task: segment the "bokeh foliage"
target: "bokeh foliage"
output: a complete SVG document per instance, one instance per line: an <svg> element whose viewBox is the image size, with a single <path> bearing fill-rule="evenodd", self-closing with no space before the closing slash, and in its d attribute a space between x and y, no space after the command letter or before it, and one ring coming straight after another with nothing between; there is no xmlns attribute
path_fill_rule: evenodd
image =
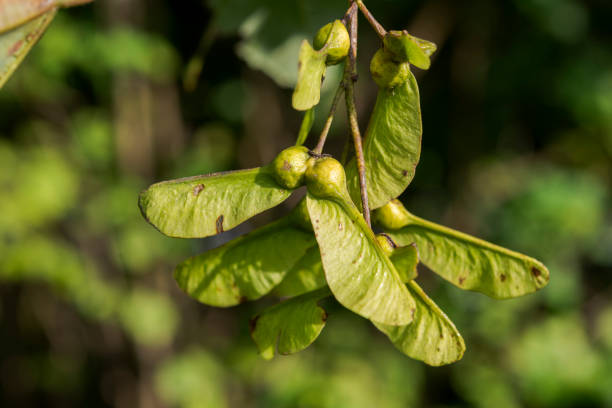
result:
<svg viewBox="0 0 612 408"><path fill-rule="evenodd" d="M612 53L611 6L605 2L522 0L500 2L400 1L369 2L370 9L388 28L407 29L440 45L429 71L413 70L420 84L424 132L422 156L413 183L401 199L417 214L542 259L552 273L548 288L527 298L497 302L475 293L460 293L423 268L417 281L456 324L469 346L462 362L437 370L400 356L366 321L342 311L336 304L324 305L330 317L318 342L306 352L265 362L258 357L243 322L269 306L267 300L222 311L207 308L183 296L170 275L174 264L266 222L272 216L264 214L233 233L194 242L164 238L141 219L136 204L138 191L155 180L261 165L294 140L302 116L290 109L291 91L280 87L294 84L299 42L344 12L345 1L272 1L147 2L131 0L128 7L109 1L61 12L0 96L0 406L350 407L600 407L612 405ZM374 103L376 87L367 74L367 65L379 43L362 19L358 91L361 119L365 119ZM202 60L202 73L193 92L182 90L183 71L195 54ZM339 155L347 133L343 123L333 127L329 146ZM323 110L331 96L323 89ZM323 114L318 116L313 131L319 131Z"/></svg>

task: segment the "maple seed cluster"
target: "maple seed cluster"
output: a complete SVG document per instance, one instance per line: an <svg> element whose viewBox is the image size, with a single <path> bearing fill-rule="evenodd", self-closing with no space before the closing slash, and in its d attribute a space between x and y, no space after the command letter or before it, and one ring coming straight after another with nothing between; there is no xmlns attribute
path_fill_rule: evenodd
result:
<svg viewBox="0 0 612 408"><path fill-rule="evenodd" d="M303 146L293 146L284 150L276 156L272 164L275 180L284 188L294 189L306 184L308 187L309 192L319 197L331 197L341 195L345 189L346 181L346 177L344 169L340 162L331 157L316 155Z"/></svg>
<svg viewBox="0 0 612 408"><path fill-rule="evenodd" d="M460 289L477 291L497 299L516 297L536 291L547 284L550 272L539 261L418 217L410 212L396 199L409 185L420 157L422 129L418 87L410 67L428 69L435 44L399 30L386 31L373 24L382 40L382 48L374 54L370 64L372 77L379 87L377 100L362 145L357 126L351 126L356 157L348 157L346 171L340 162L322 152L339 98L344 91L349 118L357 122L352 84L354 60L347 57L352 40L343 21L336 20L322 27L315 36L312 45L305 39L300 48L297 83L292 98L293 107L306 113L295 145L282 150L270 164L259 168L185 178L155 184L141 194L139 204L145 218L166 235L185 238L200 238L217 234L235 227L248 219L285 201L301 186L306 186L307 194L288 215L212 250L185 260L175 269L175 278L181 289L200 302L217 307L227 307L272 294L286 299L258 314L251 322L251 335L264 358L301 351L316 340L327 321L327 312L319 301L333 296L342 306L369 320L404 354L434 366L449 364L462 358L466 344L451 320L417 284L417 264L421 263ZM347 63L325 126L314 151L302 146L311 130L315 109L320 102L320 91L326 68L343 60ZM368 199L374 222L383 232L375 235L368 221L366 204L363 213L356 205L361 197ZM350 28L355 21L358 6L367 17L369 13L361 1L352 3L345 16Z"/></svg>

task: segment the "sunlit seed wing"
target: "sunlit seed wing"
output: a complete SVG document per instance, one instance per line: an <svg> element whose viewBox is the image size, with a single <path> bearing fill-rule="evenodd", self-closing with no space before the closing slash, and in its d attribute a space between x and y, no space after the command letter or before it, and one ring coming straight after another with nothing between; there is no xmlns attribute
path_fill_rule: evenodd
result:
<svg viewBox="0 0 612 408"><path fill-rule="evenodd" d="M323 299L331 295L327 287L319 290L301 295L282 302L265 310L251 320L251 335L259 350L262 357L266 359L273 358L276 350L283 355L295 353L304 349L314 342L321 332L325 325L328 313L317 303Z"/></svg>
<svg viewBox="0 0 612 408"><path fill-rule="evenodd" d="M320 253L316 241L313 246L306 251L305 253L289 271L281 283L274 289L274 293L279 296L297 296L326 286L327 284L323 270Z"/></svg>
<svg viewBox="0 0 612 408"><path fill-rule="evenodd" d="M524 295L535 291L545 286L549 280L549 272L543 264L530 257L422 219L415 216L404 209L407 222L404 228L386 231L398 245L406 245L414 242L417 246L421 262L445 279L462 289L477 291L495 298L510 298Z"/></svg>
<svg viewBox="0 0 612 408"><path fill-rule="evenodd" d="M317 198L309 192L307 196L307 206L319 247L327 282L336 299L348 309L364 317L377 322L393 325L404 325L411 322L415 306L414 301L399 276L393 265L376 240L374 235L357 209L347 197L346 200Z"/></svg>
<svg viewBox="0 0 612 408"><path fill-rule="evenodd" d="M293 266L315 243L312 233L306 232L296 227L286 217L231 241L224 245L197 256L188 259L176 267L174 275L179 287L196 300L209 305L221 307L233 306L249 300L255 300L269 293L275 286L279 284Z"/></svg>
<svg viewBox="0 0 612 408"><path fill-rule="evenodd" d="M410 72L408 81L404 84L391 89L380 89L377 99L366 133L364 144L364 157L367 169L366 178L370 208L375 209L384 205L392 199L398 197L408 186L412 180L420 157L422 129L418 86L414 77ZM346 168L348 186L351 197L355 203L360 203L360 190L356 163L353 159Z"/></svg>
<svg viewBox="0 0 612 408"><path fill-rule="evenodd" d="M293 267L287 274L281 283L274 289L274 293L279 296L295 296L315 290L327 286L323 269L320 252L317 244L308 249L304 255ZM404 282L408 282L415 279L417 276L418 255L416 245L410 245L402 248L397 248L391 256L391 260L400 278Z"/></svg>
<svg viewBox="0 0 612 408"><path fill-rule="evenodd" d="M327 54L324 52L314 50L308 41L303 40L300 50L298 68L298 76L297 83L292 98L292 105L295 110L307 110L318 104L320 100L320 96L321 86L326 67L325 63Z"/></svg>
<svg viewBox="0 0 612 408"><path fill-rule="evenodd" d="M56 13L54 9L12 30L0 34L0 88L5 84L8 79L18 67L28 53L36 43L52 20Z"/></svg>
<svg viewBox="0 0 612 408"><path fill-rule="evenodd" d="M424 362L429 365L436 366L452 363L462 358L465 350L465 344L463 339L453 323L444 313L423 291L415 282L411 281L407 285L416 302L416 310L413 322L405 326L389 326L375 323L376 327L388 336L395 346L407 356Z"/></svg>
<svg viewBox="0 0 612 408"><path fill-rule="evenodd" d="M139 200L139 206L145 218L160 231L168 236L186 238L198 238L210 236L231 229L251 217L281 203L290 196L291 191L278 186L271 171L268 167L213 174L161 182L153 185L141 193Z"/></svg>
<svg viewBox="0 0 612 408"><path fill-rule="evenodd" d="M396 248L393 252L390 258L402 281L408 282L417 278L417 266L419 261L417 248L415 244L404 246L405 247Z"/></svg>
<svg viewBox="0 0 612 408"><path fill-rule="evenodd" d="M452 322L413 280L416 274L416 265L418 261L417 253L415 245L410 245L406 247L396 249L391 257L393 263L403 280L408 283L408 289L415 300L416 306L413 322L403 326L393 326L374 323L376 327L388 336L398 349L410 357L424 362L430 365L437 366L454 362L461 358L465 350L464 340ZM299 270L301 279L294 275L288 274L286 280L274 292L278 291L283 284L289 288L302 288L298 285L303 282L310 283L312 288L326 287L323 270L321 268L321 260L317 246L308 250L302 261L298 262L294 268ZM290 287L289 282L296 284ZM290 289L286 295L291 295Z"/></svg>

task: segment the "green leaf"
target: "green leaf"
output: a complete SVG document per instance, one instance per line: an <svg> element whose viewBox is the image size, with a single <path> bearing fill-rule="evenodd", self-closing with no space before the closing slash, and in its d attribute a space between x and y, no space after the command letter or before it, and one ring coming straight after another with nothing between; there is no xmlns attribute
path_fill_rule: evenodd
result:
<svg viewBox="0 0 612 408"><path fill-rule="evenodd" d="M392 326L374 323L376 327L388 336L395 346L407 356L424 362L429 365L438 366L451 363L461 359L465 350L465 344L463 339L452 322L444 313L423 291L415 282L411 281L407 285L416 302L416 308L413 323L403 326Z"/></svg>
<svg viewBox="0 0 612 408"><path fill-rule="evenodd" d="M8 79L18 67L28 53L36 43L55 16L57 10L53 9L38 17L9 31L0 34L0 88L5 84ZM0 32L2 31L0 26Z"/></svg>
<svg viewBox="0 0 612 408"><path fill-rule="evenodd" d="M331 295L328 288L324 288L295 297L280 303L265 310L251 320L251 335L264 359L273 359L276 350L283 355L295 353L304 349L314 342L326 324L327 314L323 308L317 302Z"/></svg>
<svg viewBox="0 0 612 408"><path fill-rule="evenodd" d="M390 258L402 281L408 282L417 278L417 265L419 261L417 248L415 244L412 244L407 246L395 248Z"/></svg>
<svg viewBox="0 0 612 408"><path fill-rule="evenodd" d="M383 40L385 48L389 51L398 62L408 62L417 67L423 69L429 69L430 65L430 56L435 52L437 48L435 44L431 42L412 36L405 31L389 31Z"/></svg>
<svg viewBox="0 0 612 408"><path fill-rule="evenodd" d="M366 168L366 178L370 208L375 209L384 205L392 199L398 197L412 181L420 155L422 129L418 87L414 76L410 72L408 81L404 84L391 89L379 89L378 97L366 132L363 149ZM360 189L356 162L353 158L347 167L347 180L349 191L354 202L360 203Z"/></svg>
<svg viewBox="0 0 612 408"><path fill-rule="evenodd" d="M323 266L328 284L335 297L343 306L364 317L377 322L393 325L404 325L411 322L415 306L414 301L401 280L393 265L380 246L372 232L357 209L348 197L332 199L318 198L309 192L307 196L307 206L320 250Z"/></svg>
<svg viewBox="0 0 612 408"><path fill-rule="evenodd" d="M311 108L305 112L300 128L298 136L296 143L296 146L300 146L304 144L312 127L314 123L315 117L315 112L314 108Z"/></svg>
<svg viewBox="0 0 612 408"><path fill-rule="evenodd" d="M276 182L272 170L268 167L219 173L185 178L157 183L141 193L139 200L139 206L144 217L161 232L169 236L185 238L198 238L210 236L231 229L251 217L279 204L289 197L292 191L280 187Z"/></svg>
<svg viewBox="0 0 612 408"><path fill-rule="evenodd" d="M221 307L233 306L248 300L255 300L265 295L281 282L287 273L315 242L311 233L302 230L292 224L289 217L285 217L219 247L189 259L177 266L174 275L179 287L196 300L209 305Z"/></svg>
<svg viewBox="0 0 612 408"><path fill-rule="evenodd" d="M445 279L462 289L477 291L495 298L511 298L533 292L545 286L549 280L549 272L543 264L536 260L524 255L420 218L409 212L395 199L391 204L396 206L402 218L401 228L386 231L398 245L407 245L413 242L417 245L421 262Z"/></svg>
<svg viewBox="0 0 612 408"><path fill-rule="evenodd" d="M279 296L285 296L289 297L296 296L321 288L327 285L318 246L316 244L309 248L306 252L291 269L281 283L274 289L274 293Z"/></svg>
<svg viewBox="0 0 612 408"><path fill-rule="evenodd" d="M308 41L303 40L300 50L298 68L298 80L292 98L292 104L295 110L307 110L318 104L320 100L320 94L322 82L326 67L325 63L327 54L323 51L315 51Z"/></svg>

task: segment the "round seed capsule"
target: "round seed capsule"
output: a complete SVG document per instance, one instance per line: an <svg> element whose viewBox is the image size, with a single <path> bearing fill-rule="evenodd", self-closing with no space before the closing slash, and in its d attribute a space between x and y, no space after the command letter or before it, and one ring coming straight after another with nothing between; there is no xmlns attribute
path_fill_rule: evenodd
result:
<svg viewBox="0 0 612 408"><path fill-rule="evenodd" d="M307 169L307 162L310 158L307 147L302 146L292 146L282 151L274 160L272 164L276 181L284 188L293 189L302 185L304 181L304 175Z"/></svg>
<svg viewBox="0 0 612 408"><path fill-rule="evenodd" d="M393 88L404 83L408 78L410 71L408 62L398 63L394 61L389 53L383 49L379 49L371 60L370 69L372 77L379 87L384 88Z"/></svg>

